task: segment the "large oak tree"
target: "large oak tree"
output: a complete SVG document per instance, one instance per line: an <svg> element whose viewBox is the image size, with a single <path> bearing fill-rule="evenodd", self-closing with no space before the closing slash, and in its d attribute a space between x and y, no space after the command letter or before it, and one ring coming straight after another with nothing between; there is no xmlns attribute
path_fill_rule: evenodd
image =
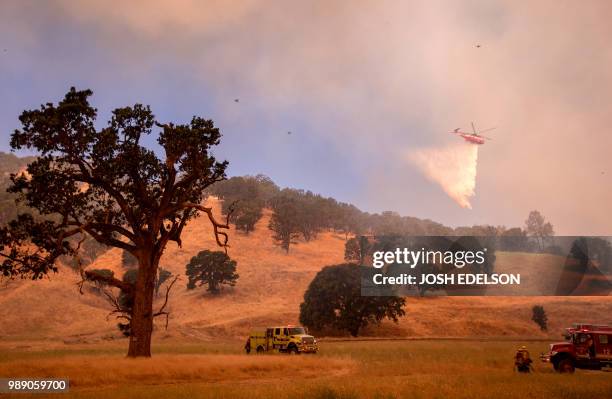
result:
<svg viewBox="0 0 612 399"><path fill-rule="evenodd" d="M111 120L101 129L96 127L97 110L87 102L93 91L71 89L58 104L47 103L36 109L23 112L19 118L23 126L12 134L10 145L13 150L26 149L37 152L38 158L27 166L27 173L13 175L9 191L19 194L21 199L32 211L36 210L42 217L32 216L35 212L21 214L0 231L0 254L3 258L0 270L5 278L25 277L38 279L57 269L56 263L61 255L77 256L80 250L79 243L88 236L105 245L126 250L138 260L138 276L134 284L91 271L84 271L84 279L105 283L126 292L134 292L128 356L151 356L151 338L154 317L153 300L159 262L169 240L181 245L181 234L186 224L201 213L206 214L213 227L218 246L226 247L228 223L215 220L212 209L203 205L204 190L213 183L224 179L227 162L218 162L210 152L211 148L219 143L221 134L212 121L194 116L189 124L158 123L148 106L139 104L113 110ZM154 146L153 135L157 135L158 153L149 148Z"/></svg>

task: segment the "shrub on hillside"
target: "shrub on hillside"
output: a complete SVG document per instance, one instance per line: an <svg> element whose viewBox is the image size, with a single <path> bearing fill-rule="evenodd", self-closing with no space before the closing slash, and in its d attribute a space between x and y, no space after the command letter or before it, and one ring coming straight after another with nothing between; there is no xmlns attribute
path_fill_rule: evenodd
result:
<svg viewBox="0 0 612 399"><path fill-rule="evenodd" d="M547 331L547 323L548 321L546 313L543 306L539 305L535 305L532 309L532 320L539 326L542 331Z"/></svg>
<svg viewBox="0 0 612 399"><path fill-rule="evenodd" d="M372 246L369 242L367 237L363 236L359 236L350 239L346 241L345 246L345 250L344 257L345 261L350 262L354 262L363 267L366 256L367 257Z"/></svg>

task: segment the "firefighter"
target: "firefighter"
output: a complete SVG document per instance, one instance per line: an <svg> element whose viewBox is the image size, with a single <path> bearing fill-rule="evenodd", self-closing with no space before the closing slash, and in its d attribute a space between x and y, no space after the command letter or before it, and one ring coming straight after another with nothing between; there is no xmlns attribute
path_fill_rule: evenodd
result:
<svg viewBox="0 0 612 399"><path fill-rule="evenodd" d="M532 361L530 357L529 352L525 346L521 346L521 347L517 349L514 359L515 370L522 373L529 373L532 369L532 364L531 366Z"/></svg>

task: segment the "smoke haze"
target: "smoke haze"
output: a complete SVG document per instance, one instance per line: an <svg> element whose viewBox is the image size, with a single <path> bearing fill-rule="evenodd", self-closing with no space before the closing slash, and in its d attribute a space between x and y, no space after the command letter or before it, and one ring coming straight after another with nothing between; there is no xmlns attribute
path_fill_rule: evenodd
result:
<svg viewBox="0 0 612 399"><path fill-rule="evenodd" d="M612 46L608 43L612 33L612 1L537 0L377 1L174 1L87 2L65 1L34 2L7 0L0 2L0 99L0 134L6 151L9 133L20 124L16 115L45 101L59 99L71 85L95 90L93 101L105 121L111 108L140 102L149 103L161 121L187 122L194 114L213 119L224 135L216 156L230 161L230 175L265 173L282 186L304 188L351 203L369 212L390 210L455 226L479 224L521 226L531 210L538 209L553 224L558 235L611 235L612 217L608 204L612 203L612 111ZM438 176L435 168L450 168L448 159L437 159L413 168L406 158L406 149L444 149L449 140L447 132L472 120L479 127L497 126L493 141L479 148L478 195L472 195L469 185L454 186L448 175ZM472 210L458 208L437 185L462 204L471 204Z"/></svg>

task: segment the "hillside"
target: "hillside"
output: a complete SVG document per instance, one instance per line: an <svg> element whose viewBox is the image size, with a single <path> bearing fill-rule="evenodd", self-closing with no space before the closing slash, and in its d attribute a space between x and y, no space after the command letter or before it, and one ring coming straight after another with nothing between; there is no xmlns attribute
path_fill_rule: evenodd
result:
<svg viewBox="0 0 612 399"><path fill-rule="evenodd" d="M326 265L343 262L344 236L332 233L322 233L316 241L294 245L288 255L274 244L266 227L271 213L267 210L253 233L248 235L232 230L230 256L237 260L240 278L234 288L226 288L221 296L215 297L206 294L203 289L187 291L184 266L199 250L216 247L207 218L198 218L185 229L182 249L171 243L162 259L161 266L182 276L172 293L169 308L171 315L167 332L159 322L156 335L189 339L236 338L243 337L251 327L280 323L297 323L303 294L316 272ZM557 336L561 328L575 321L612 322L612 297L446 297L442 298L410 298L407 303L407 314L398 324L386 323L379 327L366 330L364 335L377 336L419 337L432 336ZM65 268L41 282L15 281L4 283L0 289L0 307L3 321L0 325L0 336L7 340L55 339L67 342L90 341L105 337L119 337L114 317L105 318L111 309L105 299L86 288L81 296L76 285L80 278L69 269ZM122 274L121 251L113 248L98 258L90 267L113 269L118 276ZM498 252L497 268L502 270L523 264L526 257L546 257L551 255ZM549 316L550 334L542 333L531 320L531 307L535 304L543 304ZM219 209L218 201L213 206Z"/></svg>

